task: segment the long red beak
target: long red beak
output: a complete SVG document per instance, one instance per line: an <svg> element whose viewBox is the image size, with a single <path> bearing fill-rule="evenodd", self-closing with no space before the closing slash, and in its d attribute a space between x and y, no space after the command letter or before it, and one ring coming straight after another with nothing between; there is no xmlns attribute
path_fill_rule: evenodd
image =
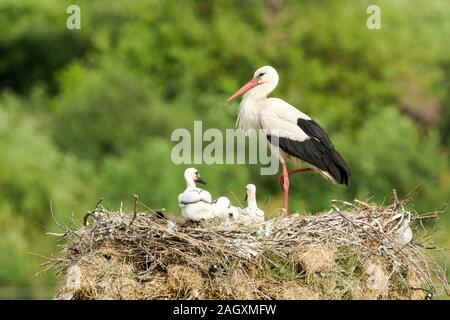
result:
<svg viewBox="0 0 450 320"><path fill-rule="evenodd" d="M244 85L236 92L233 95L228 98L228 102L229 101L239 96L240 96L251 89L258 85L258 80L256 79L252 79Z"/></svg>

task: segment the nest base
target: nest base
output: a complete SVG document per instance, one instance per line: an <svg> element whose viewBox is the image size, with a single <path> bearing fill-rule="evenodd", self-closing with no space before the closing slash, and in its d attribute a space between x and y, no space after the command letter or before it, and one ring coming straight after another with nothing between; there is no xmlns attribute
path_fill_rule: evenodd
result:
<svg viewBox="0 0 450 320"><path fill-rule="evenodd" d="M398 203L388 206L380 207L359 202L347 203L321 214L303 217L296 215L285 218L276 218L251 227L236 225L199 225L191 227L182 227L156 214L146 212L131 215L103 210L96 211L96 219L90 226L79 226L64 233L67 243L61 256L52 258L46 267L57 268L60 282L56 298L61 299L418 299L424 299L436 293L433 280L442 277L443 272L431 257L423 243L419 243L420 235L416 232L414 242L399 245L398 234L402 219L408 218L413 222L420 218L416 213L407 211Z"/></svg>

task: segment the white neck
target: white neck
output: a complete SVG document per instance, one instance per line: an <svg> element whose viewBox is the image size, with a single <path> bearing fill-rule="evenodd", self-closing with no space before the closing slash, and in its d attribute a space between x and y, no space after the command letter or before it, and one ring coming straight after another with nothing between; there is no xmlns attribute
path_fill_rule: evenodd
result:
<svg viewBox="0 0 450 320"><path fill-rule="evenodd" d="M185 177L185 180L187 189L192 189L196 188L196 185L193 179L189 177Z"/></svg>
<svg viewBox="0 0 450 320"><path fill-rule="evenodd" d="M255 101L267 98L268 95L276 88L278 83L276 82L270 82L266 83L263 83L259 85L256 86L250 90L244 95L244 99L249 98Z"/></svg>
<svg viewBox="0 0 450 320"><path fill-rule="evenodd" d="M257 204L256 199L254 196L249 196L247 200L247 205L249 208L253 208L255 209L257 208Z"/></svg>
<svg viewBox="0 0 450 320"><path fill-rule="evenodd" d="M245 131L252 129L257 130L259 129L259 115L258 111L257 104L251 97L244 97L239 107L239 111L236 124L237 127Z"/></svg>
<svg viewBox="0 0 450 320"><path fill-rule="evenodd" d="M276 87L278 83L266 83L257 86L250 90L244 95L242 100L240 104L239 113L237 119L237 127L245 131L252 129L256 130L260 129L259 114L260 111L257 104L267 98L267 95L271 93Z"/></svg>

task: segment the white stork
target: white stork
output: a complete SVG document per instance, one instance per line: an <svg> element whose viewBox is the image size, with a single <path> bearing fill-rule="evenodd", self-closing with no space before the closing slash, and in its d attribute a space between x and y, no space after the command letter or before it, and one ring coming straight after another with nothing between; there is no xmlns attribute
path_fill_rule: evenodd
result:
<svg viewBox="0 0 450 320"><path fill-rule="evenodd" d="M245 189L246 191L246 195L245 199L247 202L247 208L242 209L240 218L242 221L249 222L259 223L264 222L264 211L258 208L256 198L256 186L253 184L248 184Z"/></svg>
<svg viewBox="0 0 450 320"><path fill-rule="evenodd" d="M201 183L206 185L207 183L200 175L197 169L193 168L189 168L184 171L184 176L186 183L186 190L178 196L178 202L183 217L189 220L198 221L204 219L211 219L215 216L211 206L212 199L211 195L209 192L197 187L195 182Z"/></svg>
<svg viewBox="0 0 450 320"><path fill-rule="evenodd" d="M226 197L223 196L213 201L210 193L207 191L197 187L195 182L207 185L207 183L200 175L199 171L194 168L189 168L184 171L184 176L186 183L186 190L178 196L178 202L183 217L189 220L198 221L212 219L216 217L223 218L235 214L235 207L231 206L230 200Z"/></svg>
<svg viewBox="0 0 450 320"><path fill-rule="evenodd" d="M278 86L279 78L277 71L272 66L263 66L255 71L253 78L249 81L230 97L228 101L244 94L240 107L236 125L245 131L250 129L263 131L267 138L273 152L278 155L282 164L283 175L280 179L280 183L284 191L284 216L288 213L289 174L314 170L336 183L348 185L348 180L351 173L349 168L344 160L336 150L325 132L316 121L290 104L278 98L268 98L268 95ZM288 171L286 164L286 160L292 160L297 163L307 163L312 167Z"/></svg>

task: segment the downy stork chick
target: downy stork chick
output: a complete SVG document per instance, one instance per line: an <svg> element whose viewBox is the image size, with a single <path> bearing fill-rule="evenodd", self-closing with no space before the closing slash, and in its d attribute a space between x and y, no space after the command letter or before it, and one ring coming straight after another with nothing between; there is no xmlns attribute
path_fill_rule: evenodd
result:
<svg viewBox="0 0 450 320"><path fill-rule="evenodd" d="M256 186L253 184L248 184L245 189L246 191L246 195L245 199L247 202L247 207L242 210L240 215L239 220L243 222L257 223L264 222L264 211L258 208L256 200Z"/></svg>
<svg viewBox="0 0 450 320"><path fill-rule="evenodd" d="M186 184L186 190L178 196L178 202L182 216L188 220L198 221L204 219L212 219L214 216L214 211L211 203L212 201L211 195L209 192L197 187L196 182L206 185L207 183L200 175L197 169L193 168L187 168L184 173L184 177Z"/></svg>
<svg viewBox="0 0 450 320"><path fill-rule="evenodd" d="M242 209L237 207L233 206L230 201L227 197L222 196L217 199L217 200L213 202L215 215L218 218L227 223L239 220L240 215Z"/></svg>

